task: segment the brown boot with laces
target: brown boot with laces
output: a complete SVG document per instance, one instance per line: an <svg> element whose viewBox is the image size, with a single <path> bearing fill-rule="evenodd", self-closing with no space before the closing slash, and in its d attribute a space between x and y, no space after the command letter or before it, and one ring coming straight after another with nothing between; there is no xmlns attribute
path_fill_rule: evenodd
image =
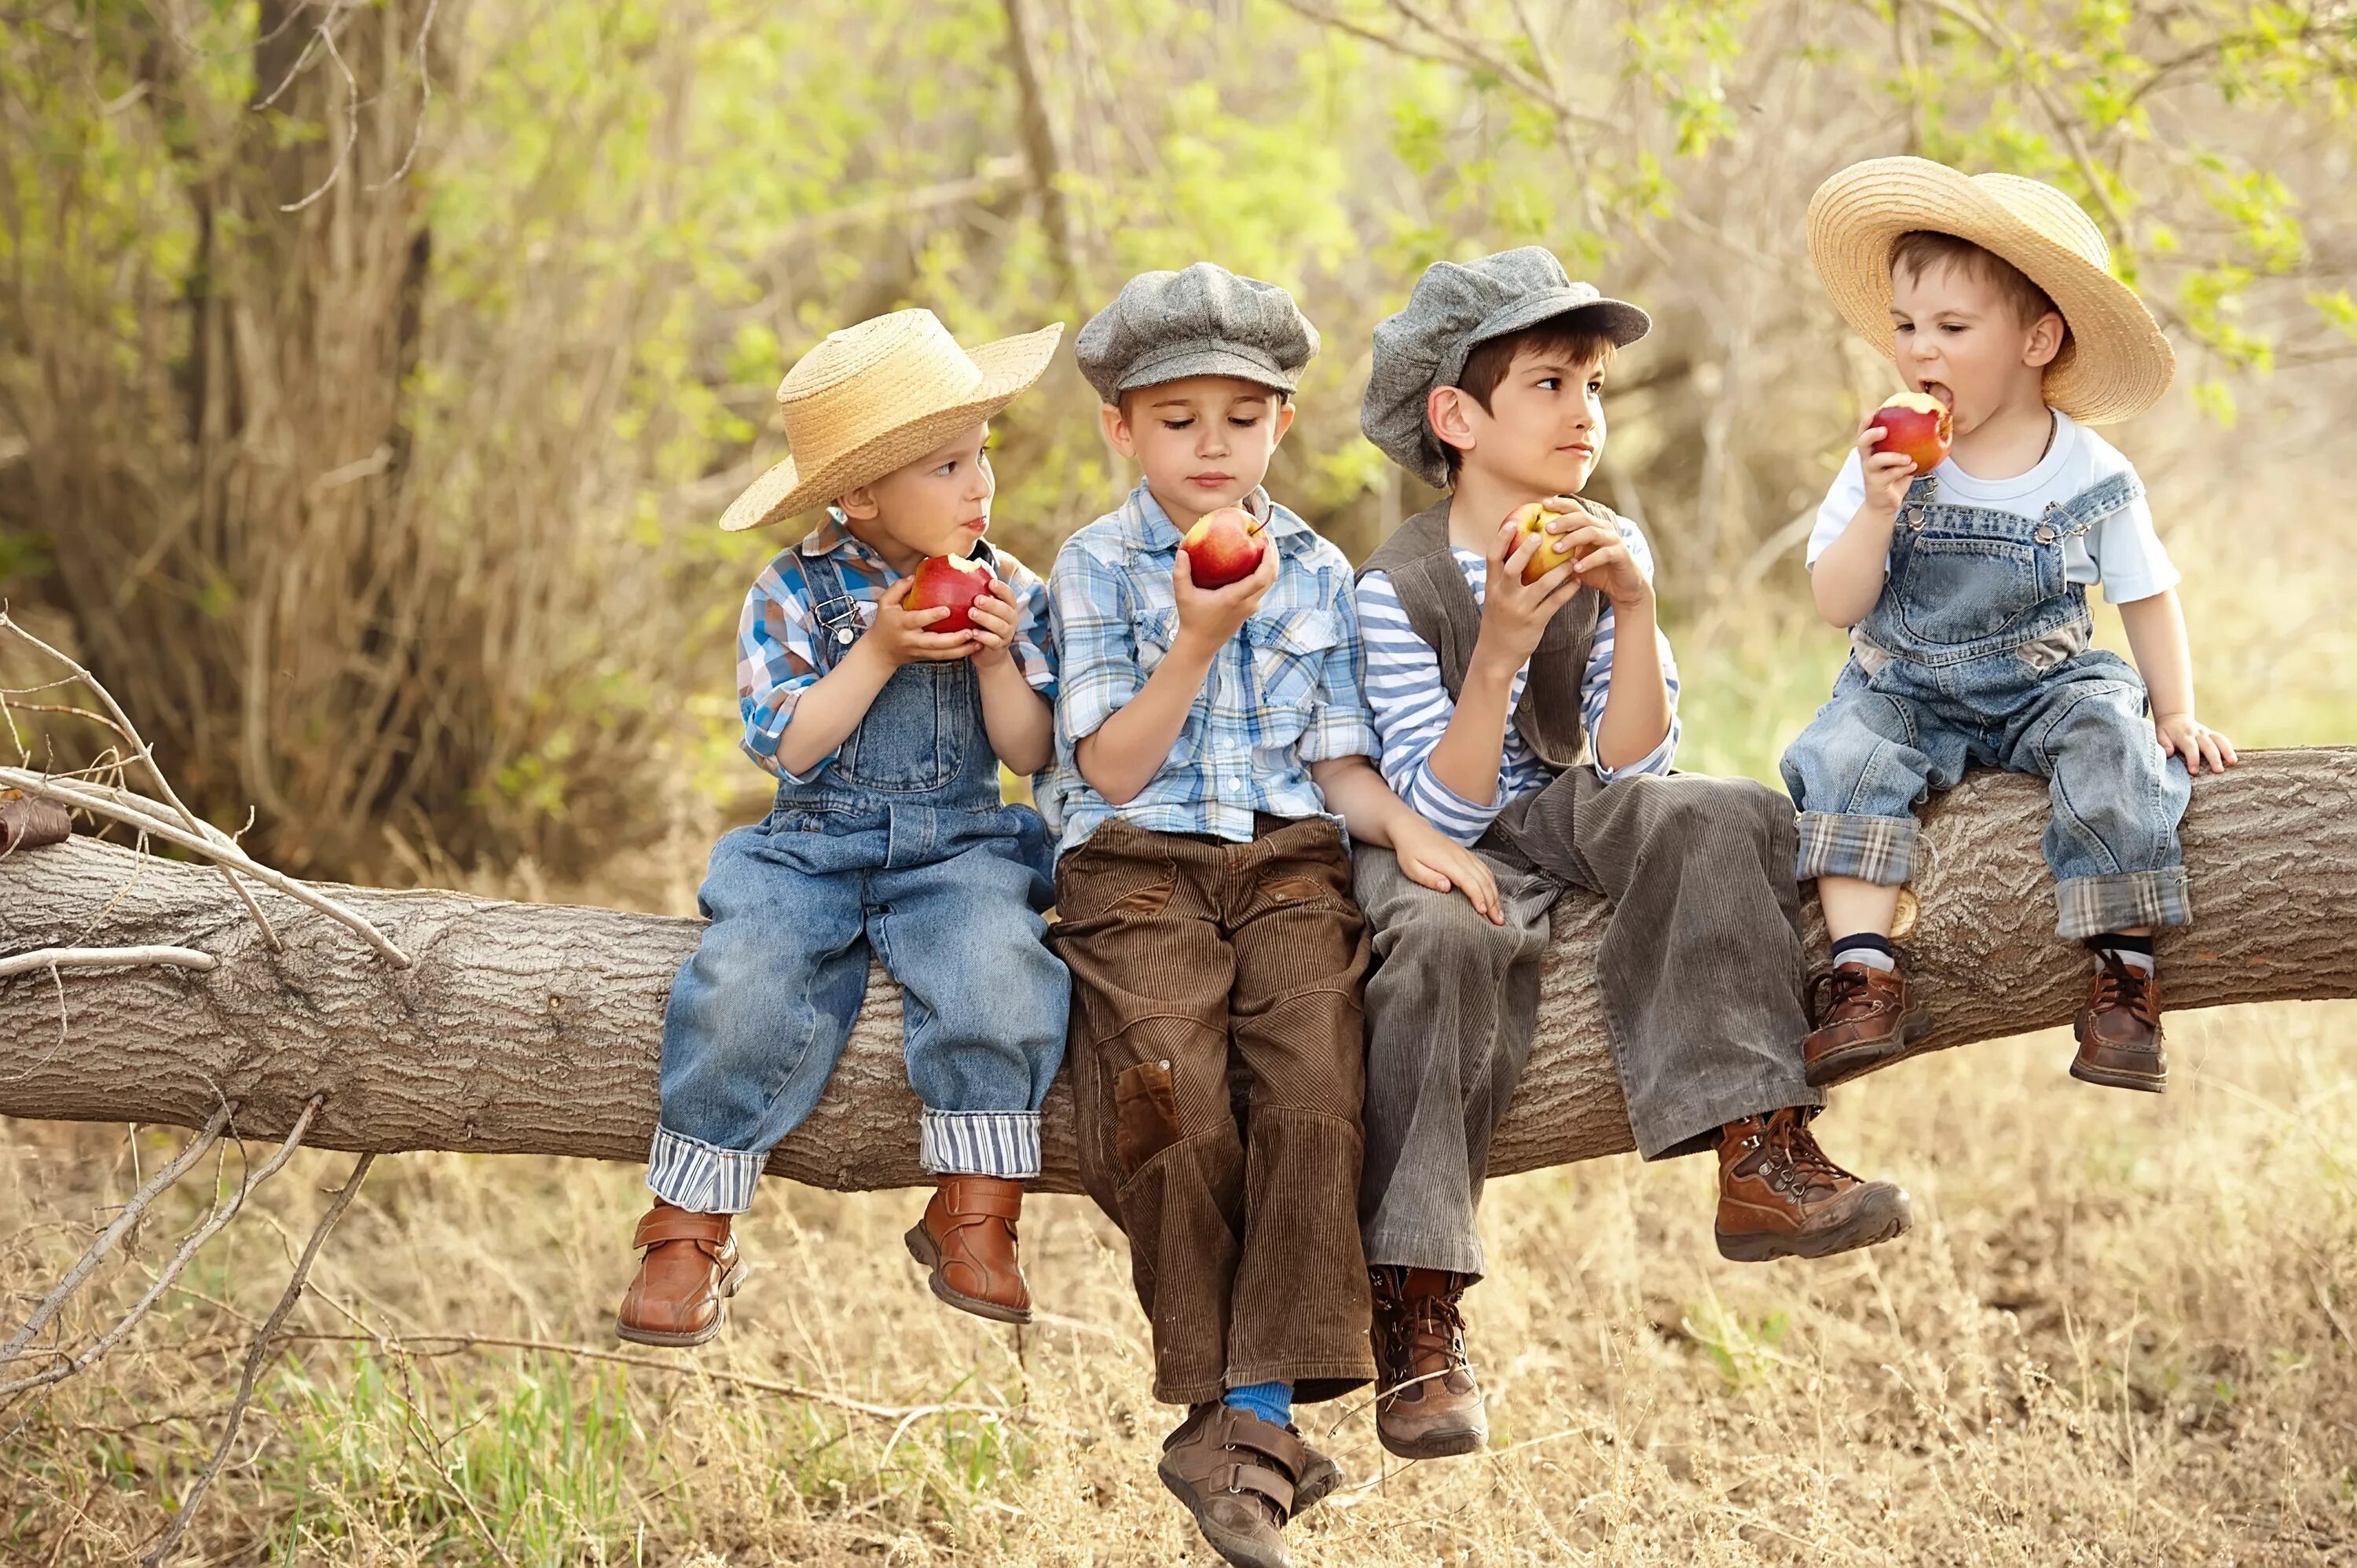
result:
<svg viewBox="0 0 2357 1568"><path fill-rule="evenodd" d="M1032 1318L1031 1300L1019 1263L1017 1230L1024 1190L1019 1181L974 1175L938 1176L937 1189L918 1223L903 1238L910 1255L930 1270L929 1287L943 1303L995 1321L1027 1325Z"/></svg>
<svg viewBox="0 0 2357 1568"><path fill-rule="evenodd" d="M2078 1049L2070 1071L2072 1077L2103 1086L2157 1092L2165 1090L2168 1070L2160 1019L2161 1002L2158 977L2125 962L2115 953L2099 950L2088 1001L2077 1014L2074 1028Z"/></svg>
<svg viewBox="0 0 2357 1568"><path fill-rule="evenodd" d="M1722 1131L1717 1240L1721 1255L1734 1261L1760 1262L1784 1256L1820 1257L1890 1240L1906 1230L1912 1220L1907 1192L1889 1182L1865 1182L1825 1157L1807 1128L1807 1110L1786 1108L1726 1124Z"/></svg>
<svg viewBox="0 0 2357 1568"><path fill-rule="evenodd" d="M1927 1031L1929 1019L1922 1010L1910 1008L1904 973L1848 962L1816 979L1813 986L1811 1012L1816 1026L1803 1043L1804 1077L1810 1087L1822 1088L1847 1080L1900 1054Z"/></svg>
<svg viewBox="0 0 2357 1568"><path fill-rule="evenodd" d="M1460 1455L1480 1451L1488 1442L1485 1402L1466 1355L1461 1302L1469 1277L1431 1269L1379 1267L1369 1271L1373 1296L1372 1343L1377 1371L1377 1432L1383 1448L1400 1458L1419 1459Z"/></svg>

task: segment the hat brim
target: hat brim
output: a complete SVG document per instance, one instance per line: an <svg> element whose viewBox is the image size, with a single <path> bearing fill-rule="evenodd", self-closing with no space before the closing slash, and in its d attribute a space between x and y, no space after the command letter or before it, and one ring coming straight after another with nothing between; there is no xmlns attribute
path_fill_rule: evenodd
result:
<svg viewBox="0 0 2357 1568"><path fill-rule="evenodd" d="M1039 330L983 344L966 351L982 375L977 386L952 401L913 409L905 421L804 474L791 456L768 469L729 505L719 522L722 530L734 532L762 527L819 509L920 457L964 429L992 417L1037 382L1051 360L1062 331L1061 322Z"/></svg>
<svg viewBox="0 0 2357 1568"><path fill-rule="evenodd" d="M1617 347L1625 348L1649 334L1652 317L1639 306L1617 299L1602 298L1578 290L1551 290L1516 299L1482 320L1441 366L1435 386L1458 385L1472 351L1483 343L1561 317L1576 321L1579 327L1600 333Z"/></svg>
<svg viewBox="0 0 2357 1568"><path fill-rule="evenodd" d="M1809 250L1817 274L1847 326L1886 355L1892 353L1890 252L1895 240L1911 231L1932 231L1968 240L2013 264L2048 294L2070 328L2070 340L2044 374L2045 401L2082 424L2104 424L2133 418L2160 400L2174 378L2175 352L2135 290L2080 252L2037 229L1964 173L1926 159L1892 157L1860 162L1828 178L1813 198L1808 216Z"/></svg>

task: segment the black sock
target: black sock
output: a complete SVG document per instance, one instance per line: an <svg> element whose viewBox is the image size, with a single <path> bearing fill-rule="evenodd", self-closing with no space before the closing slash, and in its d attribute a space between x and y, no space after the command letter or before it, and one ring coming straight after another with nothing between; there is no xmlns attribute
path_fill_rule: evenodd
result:
<svg viewBox="0 0 2357 1568"><path fill-rule="evenodd" d="M1860 932L1836 939L1832 945L1832 961L1836 967L1847 961L1879 970L1893 971L1897 968L1895 949L1889 938L1872 932Z"/></svg>

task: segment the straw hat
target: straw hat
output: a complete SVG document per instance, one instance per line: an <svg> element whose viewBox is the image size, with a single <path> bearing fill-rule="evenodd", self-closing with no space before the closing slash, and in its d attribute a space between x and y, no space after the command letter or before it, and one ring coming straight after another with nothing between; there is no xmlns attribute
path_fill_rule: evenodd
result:
<svg viewBox="0 0 2357 1568"><path fill-rule="evenodd" d="M1890 254L1894 241L1910 231L1932 231L1968 240L2015 265L2049 295L2070 328L2070 341L2045 371L2044 392L2047 403L2085 424L2116 423L2144 412L2163 395L2174 376L2174 353L2148 310L2132 289L2109 273L2109 248L2098 228L2068 195L2040 181L1995 172L1971 177L1931 160L1900 156L1862 161L1831 177L1816 190L1808 213L1809 250L1817 273L1848 326L1887 354L1892 348Z"/></svg>
<svg viewBox="0 0 2357 1568"><path fill-rule="evenodd" d="M816 509L912 461L955 435L993 416L1035 382L1047 368L1062 331L1061 323L968 349L960 347L931 310L895 311L832 333L794 364L776 392L791 456L764 473L728 507L720 522L724 531L745 531Z"/></svg>

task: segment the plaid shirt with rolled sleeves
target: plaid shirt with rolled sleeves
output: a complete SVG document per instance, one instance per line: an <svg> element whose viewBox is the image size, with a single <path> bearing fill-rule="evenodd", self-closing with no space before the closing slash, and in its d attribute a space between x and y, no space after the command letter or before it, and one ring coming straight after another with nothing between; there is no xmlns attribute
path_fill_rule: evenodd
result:
<svg viewBox="0 0 2357 1568"><path fill-rule="evenodd" d="M821 774L837 754L834 750L802 775L789 772L778 762L777 753L801 695L825 672L819 660L818 639L823 634L798 558L833 555L843 572L863 627L874 624L876 598L895 575L878 553L850 532L844 512L831 508L828 518L801 542L774 556L753 584L740 617L737 639L737 683L745 754L765 770L793 782L805 783ZM1015 597L1020 615L1011 652L1030 687L1053 703L1057 694L1057 665L1045 584L1010 553L977 542L974 556L986 560Z"/></svg>
<svg viewBox="0 0 2357 1568"><path fill-rule="evenodd" d="M1279 573L1254 615L1220 650L1166 760L1137 796L1113 807L1080 775L1074 748L1140 691L1178 636L1178 615L1172 579L1181 532L1142 485L1117 510L1078 531L1060 551L1049 582L1055 639L1062 665L1055 762L1039 799L1061 855L1114 817L1155 832L1208 833L1234 843L1253 840L1256 811L1293 820L1333 815L1308 769L1312 762L1380 751L1363 690L1363 658L1347 558L1300 518L1256 490L1245 504L1267 517L1266 533L1279 554Z"/></svg>

